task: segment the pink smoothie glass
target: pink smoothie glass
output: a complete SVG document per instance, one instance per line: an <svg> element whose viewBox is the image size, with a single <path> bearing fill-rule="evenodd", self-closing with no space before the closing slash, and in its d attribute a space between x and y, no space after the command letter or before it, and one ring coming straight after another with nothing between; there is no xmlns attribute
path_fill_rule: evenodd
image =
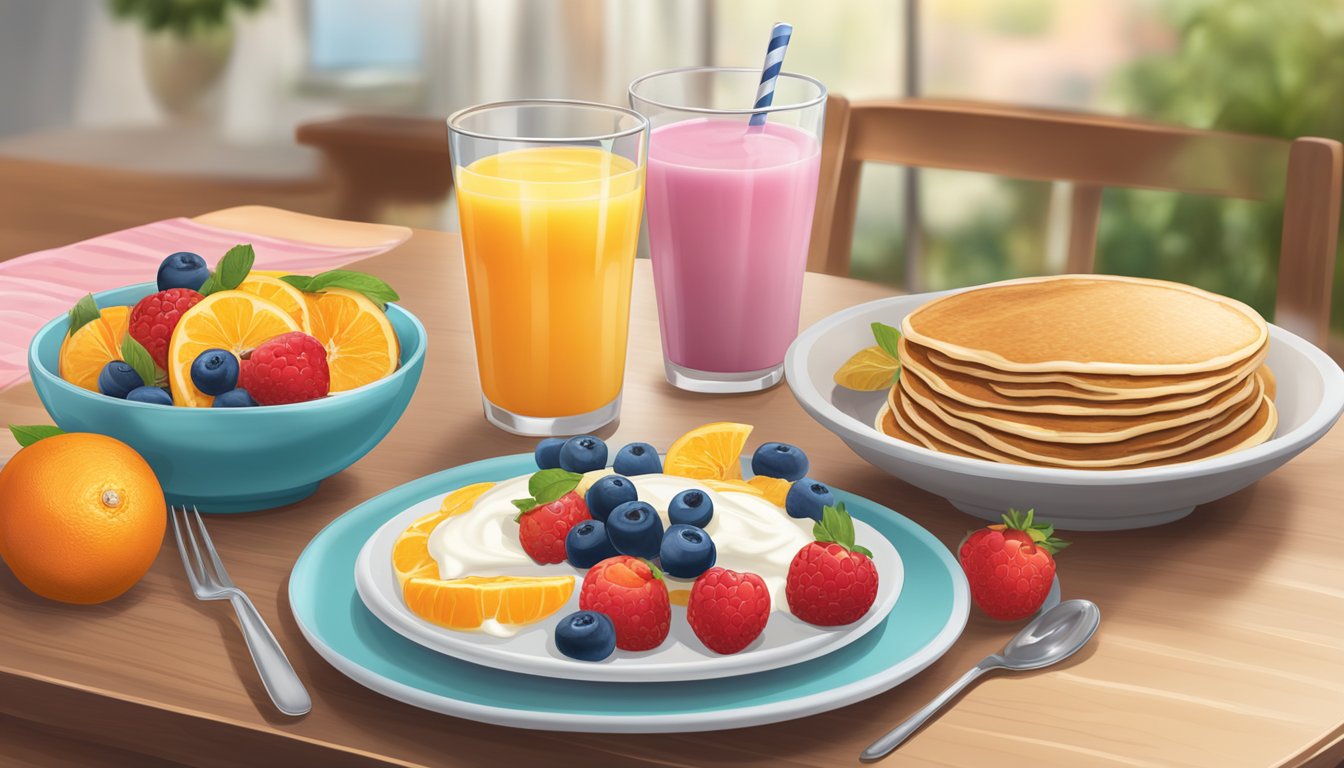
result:
<svg viewBox="0 0 1344 768"><path fill-rule="evenodd" d="M693 67L656 72L634 80L629 87L631 106L651 121L646 184L646 213L667 380L681 389L713 393L747 392L769 388L781 380L784 354L798 332L800 300L816 195L826 92L821 82L798 74L779 73L772 106L752 109L762 71L749 68Z"/></svg>

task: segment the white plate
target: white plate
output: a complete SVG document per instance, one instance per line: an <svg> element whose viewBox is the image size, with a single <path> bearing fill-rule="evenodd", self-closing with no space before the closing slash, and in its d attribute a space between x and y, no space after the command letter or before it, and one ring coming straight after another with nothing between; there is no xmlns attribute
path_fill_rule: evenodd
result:
<svg viewBox="0 0 1344 768"><path fill-rule="evenodd" d="M726 656L709 651L697 639L685 619L685 609L674 605L669 638L656 649L644 652L617 651L603 662L584 662L565 657L554 647L553 632L557 619L577 610L583 572L565 563L545 567L547 573L572 574L579 580L568 603L554 614L511 637L495 637L478 632L451 631L424 620L406 608L391 562L391 553L397 537L418 518L438 509L445 494L436 494L409 507L381 526L361 549L355 565L355 586L366 607L382 622L405 637L427 647L464 660L507 671L579 680L619 682L670 682L716 678L753 673L795 664L830 653L862 637L885 619L899 597L905 573L899 554L887 539L860 520L855 519L856 542L870 549L879 574L879 589L874 605L856 624L827 628L812 626L783 611L773 611L761 636L743 651ZM690 588L692 581L671 580L670 588Z"/></svg>
<svg viewBox="0 0 1344 768"><path fill-rule="evenodd" d="M1221 498L1252 484L1312 445L1331 428L1344 408L1344 373L1325 353L1301 338L1272 324L1267 362L1276 376L1279 424L1274 437L1258 446L1222 456L1182 464L1116 471L1062 469L1005 464L937 452L883 435L872 426L886 393L856 393L837 386L832 375L852 353L873 344L870 326L875 320L897 327L906 314L935 297L956 291L887 298L842 310L810 326L792 343L785 361L786 378L797 400L813 418L842 439L853 451L873 465L912 484L943 497L968 514L994 521L1010 507L1036 509L1037 516L1067 530L1119 530L1163 524L1188 515L1198 505Z"/></svg>

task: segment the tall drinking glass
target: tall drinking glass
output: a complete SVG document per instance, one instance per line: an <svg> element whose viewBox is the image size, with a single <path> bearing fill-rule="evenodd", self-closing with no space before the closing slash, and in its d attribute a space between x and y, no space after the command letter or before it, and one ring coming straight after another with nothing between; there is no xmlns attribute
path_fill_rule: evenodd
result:
<svg viewBox="0 0 1344 768"><path fill-rule="evenodd" d="M638 243L643 202L648 120L625 108L576 101L528 100L479 105L454 113L448 122L478 368L486 418L501 429L522 435L556 435L589 432L615 419L619 413L626 355L632 272Z"/></svg>
<svg viewBox="0 0 1344 768"><path fill-rule="evenodd" d="M752 109L761 74L760 69L693 67L656 72L634 80L629 87L631 105L651 121L648 167L647 217L667 380L679 388L701 392L743 392L765 389L781 381L784 354L797 333L802 286L816 195L826 90L815 78L781 72L770 108Z"/></svg>

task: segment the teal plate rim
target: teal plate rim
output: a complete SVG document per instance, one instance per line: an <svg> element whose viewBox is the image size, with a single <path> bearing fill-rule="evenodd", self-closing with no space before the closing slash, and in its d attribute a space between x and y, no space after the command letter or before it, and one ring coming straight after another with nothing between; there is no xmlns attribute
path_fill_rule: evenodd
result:
<svg viewBox="0 0 1344 768"><path fill-rule="evenodd" d="M905 681L941 657L962 633L969 614L969 589L959 566L943 543L910 519L867 499L834 489L851 513L885 535L899 551L906 567L905 587L886 621L853 643L823 657L774 670L717 679L662 683L585 682L542 677L494 669L439 654L401 636L371 614L355 591L354 562L368 537L384 522L413 503L470 483L506 479L535 469L531 453L477 461L417 479L360 504L329 523L307 544L291 571L288 590L291 610L305 639L329 663L346 676L382 695L436 712L492 724L534 729L641 733L721 730L784 721L838 708L876 695Z"/></svg>

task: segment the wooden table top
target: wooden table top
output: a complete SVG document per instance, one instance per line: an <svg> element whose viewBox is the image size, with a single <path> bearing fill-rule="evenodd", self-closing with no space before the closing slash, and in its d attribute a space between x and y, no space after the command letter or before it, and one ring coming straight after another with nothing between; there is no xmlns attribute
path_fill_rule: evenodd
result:
<svg viewBox="0 0 1344 768"><path fill-rule="evenodd" d="M193 600L175 550L167 541L148 577L125 596L103 606L81 607L50 603L27 592L4 568L0 575L0 743L30 756L78 740L106 748L81 748L70 764L139 764L444 765L852 765L861 749L1010 637L1018 627L973 615L963 637L946 656L909 682L867 701L795 722L717 733L672 735L589 735L515 730L433 714L376 695L338 673L304 642L287 603L288 571L305 545L325 524L356 504L409 480L465 462L532 449L533 441L494 430L481 417L459 241L455 235L418 230L406 244L359 265L394 284L432 335L424 376L408 411L385 441L352 468L324 482L315 496L289 509L209 520L210 530L235 581L253 597L314 697L313 711L299 720L277 714L262 689L228 605ZM1097 638L1075 658L1046 672L987 678L887 760L892 766L1206 766L1335 765L1344 752L1344 535L1335 514L1344 492L1344 432L1337 428L1306 453L1256 485L1160 529L1074 535L1059 564L1064 596L1092 598L1104 616ZM617 444L638 439L665 446L689 427L720 419L758 424L759 439L794 441L811 456L817 477L906 513L951 547L978 521L868 465L803 413L786 386L752 395L712 396L680 392L664 382L649 265L641 261L635 275L631 344L622 419L602 435ZM804 326L846 306L886 295L881 286L808 274L803 305ZM48 423L34 392L26 383L0 393L0 420L10 423ZM0 460L13 454L15 445L0 440Z"/></svg>

